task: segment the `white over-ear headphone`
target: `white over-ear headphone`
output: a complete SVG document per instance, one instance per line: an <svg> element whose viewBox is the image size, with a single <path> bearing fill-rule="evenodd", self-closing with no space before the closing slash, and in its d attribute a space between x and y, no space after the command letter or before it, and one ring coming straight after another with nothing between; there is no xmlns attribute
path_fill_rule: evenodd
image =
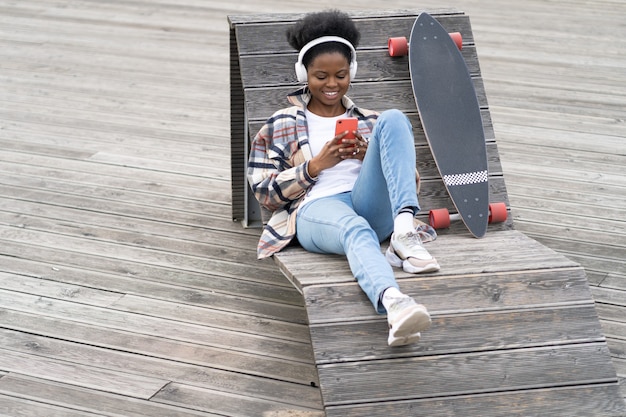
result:
<svg viewBox="0 0 626 417"><path fill-rule="evenodd" d="M301 50L298 57L298 61L295 64L295 71L299 82L306 82L308 77L306 68L302 62L303 58L308 51L315 46L327 42L338 42L347 45L351 51L350 74L350 78L354 79L356 74L357 68L356 51L354 47L350 42L343 38L335 36L325 36L313 40L305 45Z"/></svg>

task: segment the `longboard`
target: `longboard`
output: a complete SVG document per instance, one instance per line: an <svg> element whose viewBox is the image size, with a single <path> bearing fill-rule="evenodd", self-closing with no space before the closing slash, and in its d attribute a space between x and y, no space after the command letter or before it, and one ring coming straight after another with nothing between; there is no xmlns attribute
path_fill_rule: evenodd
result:
<svg viewBox="0 0 626 417"><path fill-rule="evenodd" d="M470 232L476 237L484 237L489 221L489 199L488 168L485 138L479 104L469 71L460 50L458 38L448 33L443 26L427 13L423 12L417 17L412 29L408 46L409 66L413 92L426 138L443 181L452 201L460 216Z"/></svg>

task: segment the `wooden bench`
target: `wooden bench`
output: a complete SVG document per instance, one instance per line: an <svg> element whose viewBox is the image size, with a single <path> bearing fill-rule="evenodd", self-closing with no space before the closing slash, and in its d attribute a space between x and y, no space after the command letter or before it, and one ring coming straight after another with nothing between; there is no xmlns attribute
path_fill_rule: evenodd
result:
<svg viewBox="0 0 626 417"><path fill-rule="evenodd" d="M441 272L416 276L399 271L395 274L403 290L427 305L433 315L433 327L424 333L418 345L390 349L386 344L386 317L377 315L350 273L345 257L311 254L298 247L290 247L274 257L282 272L304 294L321 391L327 416L501 416L530 415L553 416L616 416L625 414L616 376L582 267L513 229L511 218L506 223L491 225L485 239L474 239L459 225L445 231L427 247L443 266ZM302 15L275 14L267 15L230 16L231 74L231 137L233 218L249 226L259 225L264 217L249 192L244 173L249 142L269 115L287 104L285 95L298 87L292 67L298 56L285 41L285 29ZM407 58L389 58L386 47L388 36L407 36L419 11L352 12L362 37L358 51L359 71L349 94L362 107L379 110L397 108L405 112L413 122L418 164L423 183L419 200L424 210L439 207L453 208L424 137L411 91ZM468 15L447 9L430 11L450 32L462 32L464 43L463 54L470 69L481 105L490 165L490 200L509 202ZM425 220L426 210L419 215Z"/></svg>

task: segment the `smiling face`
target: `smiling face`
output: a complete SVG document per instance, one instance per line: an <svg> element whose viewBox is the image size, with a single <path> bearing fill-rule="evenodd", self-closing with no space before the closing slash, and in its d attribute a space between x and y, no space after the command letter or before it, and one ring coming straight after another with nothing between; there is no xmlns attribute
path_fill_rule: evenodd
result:
<svg viewBox="0 0 626 417"><path fill-rule="evenodd" d="M322 117L330 117L342 115L346 110L342 103L342 97L347 93L350 83L350 68L348 59L339 52L321 53L311 61L307 68L308 86L312 97L307 108L312 112Z"/></svg>

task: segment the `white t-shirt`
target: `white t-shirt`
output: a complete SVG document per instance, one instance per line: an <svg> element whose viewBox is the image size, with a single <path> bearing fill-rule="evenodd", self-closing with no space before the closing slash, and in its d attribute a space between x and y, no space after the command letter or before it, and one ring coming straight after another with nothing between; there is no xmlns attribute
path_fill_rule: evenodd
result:
<svg viewBox="0 0 626 417"><path fill-rule="evenodd" d="M360 160L351 159L347 159L330 168L324 170L319 173L317 182L309 190L306 196L300 206L319 198L334 195L345 192L351 191L360 171L362 163ZM322 149L325 143L333 139L335 135L335 124L338 119L347 117L347 113L336 117L323 117L313 114L307 109L306 114L308 129L308 135L313 157L316 156Z"/></svg>

